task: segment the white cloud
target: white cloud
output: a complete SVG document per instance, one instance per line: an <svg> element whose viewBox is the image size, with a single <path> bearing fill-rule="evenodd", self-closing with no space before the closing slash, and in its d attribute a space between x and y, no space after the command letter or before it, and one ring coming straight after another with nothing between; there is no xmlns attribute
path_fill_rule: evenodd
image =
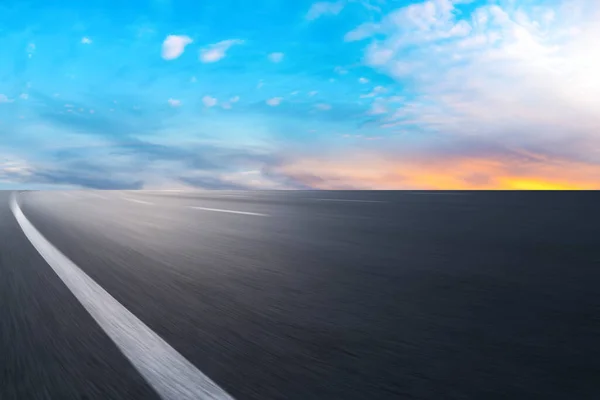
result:
<svg viewBox="0 0 600 400"><path fill-rule="evenodd" d="M92 42L92 40L88 37L84 37L81 39L81 43L84 44L91 44Z"/></svg>
<svg viewBox="0 0 600 400"><path fill-rule="evenodd" d="M317 2L312 5L306 15L306 19L311 21L319 18L326 15L336 15L340 13L344 7L344 1L338 1L336 2Z"/></svg>
<svg viewBox="0 0 600 400"><path fill-rule="evenodd" d="M370 81L366 78L362 77L358 79L359 83L364 84L368 83Z"/></svg>
<svg viewBox="0 0 600 400"><path fill-rule="evenodd" d="M221 104L221 107L224 109L231 109L232 107L230 103L229 102L225 102Z"/></svg>
<svg viewBox="0 0 600 400"><path fill-rule="evenodd" d="M387 90L385 87L381 86L376 86L370 93L366 94L360 96L360 98L368 98L375 97L382 94L387 92Z"/></svg>
<svg viewBox="0 0 600 400"><path fill-rule="evenodd" d="M181 101L177 99L170 98L169 97L168 102L171 107L178 107L182 105Z"/></svg>
<svg viewBox="0 0 600 400"><path fill-rule="evenodd" d="M240 97L239 96L235 96L231 98L230 98L229 102L232 103L237 103L240 99Z"/></svg>
<svg viewBox="0 0 600 400"><path fill-rule="evenodd" d="M276 52L269 54L269 56L268 57L270 61L274 63L280 63L284 58L284 53L280 52Z"/></svg>
<svg viewBox="0 0 600 400"><path fill-rule="evenodd" d="M387 113L388 111L385 105L382 101L375 101L372 105L370 110L369 110L368 114L373 115L378 115Z"/></svg>
<svg viewBox="0 0 600 400"><path fill-rule="evenodd" d="M205 107L209 107L208 108L215 106L218 102L217 99L208 95L207 95L202 98L203 105L204 103Z"/></svg>
<svg viewBox="0 0 600 400"><path fill-rule="evenodd" d="M244 43L244 41L236 39L232 39L230 40L225 40L211 45L205 48L200 51L200 60L204 63L211 63L216 62L222 59L226 56L226 52L234 45L239 45Z"/></svg>
<svg viewBox="0 0 600 400"><path fill-rule="evenodd" d="M283 99L280 97L276 97L274 98L273 98L266 100L266 104L270 106L276 106L280 105Z"/></svg>
<svg viewBox="0 0 600 400"><path fill-rule="evenodd" d="M21 93L19 97L23 100L27 100L29 97L27 93Z"/></svg>
<svg viewBox="0 0 600 400"><path fill-rule="evenodd" d="M191 38L187 36L169 35L163 40L161 55L163 59L167 60L171 60L175 59L179 57L184 53L185 47L193 42Z"/></svg>
<svg viewBox="0 0 600 400"><path fill-rule="evenodd" d="M310 91L309 93L308 91L308 96L312 97L318 94L318 91Z"/></svg>
<svg viewBox="0 0 600 400"><path fill-rule="evenodd" d="M0 103L12 103L13 101L13 100L8 98L6 95L2 94L0 94Z"/></svg>
<svg viewBox="0 0 600 400"><path fill-rule="evenodd" d="M484 135L501 140L507 145L537 145L544 143L563 143L586 150L600 145L600 73L600 48L595 44L600 34L600 2L560 0L551 4L542 3L538 6L514 8L509 0L503 0L494 5L481 5L466 13L455 8L455 2L448 0L430 0L402 7L386 15L378 22L361 25L350 35L352 39L368 39L363 61L380 73L387 74L408 88L403 95L412 100L400 103L401 108L391 112L390 123L432 131L465 135ZM381 111L378 104L374 111Z"/></svg>
<svg viewBox="0 0 600 400"><path fill-rule="evenodd" d="M336 74L344 75L348 73L348 70L340 66L338 66L334 68L334 72L338 73Z"/></svg>
<svg viewBox="0 0 600 400"><path fill-rule="evenodd" d="M316 108L322 111L326 111L331 110L332 106L328 104L322 103L315 105Z"/></svg>

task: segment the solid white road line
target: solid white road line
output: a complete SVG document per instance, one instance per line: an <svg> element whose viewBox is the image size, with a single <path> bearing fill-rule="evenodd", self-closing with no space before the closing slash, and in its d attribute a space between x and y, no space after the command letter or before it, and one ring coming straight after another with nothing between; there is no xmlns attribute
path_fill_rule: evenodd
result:
<svg viewBox="0 0 600 400"><path fill-rule="evenodd" d="M16 219L27 237L40 254L125 356L156 391L162 399L169 400L190 399L233 399L228 394L193 365L128 310L57 249L33 226L20 209L14 193L11 199L11 208Z"/></svg>
<svg viewBox="0 0 600 400"><path fill-rule="evenodd" d="M386 201L372 200L362 200L342 199L309 199L311 200L318 201L322 201L341 202L352 202L371 203L386 203Z"/></svg>
<svg viewBox="0 0 600 400"><path fill-rule="evenodd" d="M150 205L154 205L155 204L150 202L134 199L126 197L122 197L122 199L132 202L134 202L142 204Z"/></svg>
<svg viewBox="0 0 600 400"><path fill-rule="evenodd" d="M258 216L265 217L269 217L269 215L267 214L256 213L231 210L221 209L209 208L201 207L191 206L188 208L207 211L226 213L238 214L245 215Z"/></svg>

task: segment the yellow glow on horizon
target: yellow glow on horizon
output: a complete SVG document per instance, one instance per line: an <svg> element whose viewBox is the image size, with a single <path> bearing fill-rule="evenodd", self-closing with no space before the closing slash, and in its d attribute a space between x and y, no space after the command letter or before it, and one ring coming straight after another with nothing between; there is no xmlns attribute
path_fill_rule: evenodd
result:
<svg viewBox="0 0 600 400"><path fill-rule="evenodd" d="M420 190L589 190L600 189L600 165L596 165L564 160L551 160L541 157L535 162L520 163L510 159L459 158L433 161L424 160L396 161L382 159L376 156L368 157L361 155L336 160L304 159L284 167L284 173L299 176L306 174L314 175L323 178L321 182L312 185L317 189L337 189L350 187L362 189L387 190L415 189Z"/></svg>

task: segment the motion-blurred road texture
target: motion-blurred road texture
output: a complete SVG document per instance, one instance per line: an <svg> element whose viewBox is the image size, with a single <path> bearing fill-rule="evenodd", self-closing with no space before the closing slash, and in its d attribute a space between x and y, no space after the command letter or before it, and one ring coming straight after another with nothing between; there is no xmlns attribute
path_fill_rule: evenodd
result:
<svg viewBox="0 0 600 400"><path fill-rule="evenodd" d="M211 390L195 392L190 398L279 399L600 399L600 193L406 192L73 191L69 192L0 192L0 399L152 399L185 397L186 384Z"/></svg>

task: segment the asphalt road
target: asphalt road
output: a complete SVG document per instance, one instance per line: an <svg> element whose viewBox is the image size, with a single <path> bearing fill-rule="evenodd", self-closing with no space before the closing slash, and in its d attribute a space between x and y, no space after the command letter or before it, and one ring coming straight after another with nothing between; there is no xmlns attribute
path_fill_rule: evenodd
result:
<svg viewBox="0 0 600 400"><path fill-rule="evenodd" d="M173 387L169 361L180 355L233 399L599 399L600 395L600 193L409 192L80 192L17 192L19 209L38 233L73 263L59 268L82 271L106 292L80 289L83 281L55 272L56 265L35 247L23 221L16 220L9 191L0 194L0 399L165 399L157 387ZM118 337L119 328L138 333L141 324L165 343L148 345L148 333ZM152 351L130 350L136 341ZM146 361L158 352L165 362ZM85 295L99 302L86 304Z"/></svg>

